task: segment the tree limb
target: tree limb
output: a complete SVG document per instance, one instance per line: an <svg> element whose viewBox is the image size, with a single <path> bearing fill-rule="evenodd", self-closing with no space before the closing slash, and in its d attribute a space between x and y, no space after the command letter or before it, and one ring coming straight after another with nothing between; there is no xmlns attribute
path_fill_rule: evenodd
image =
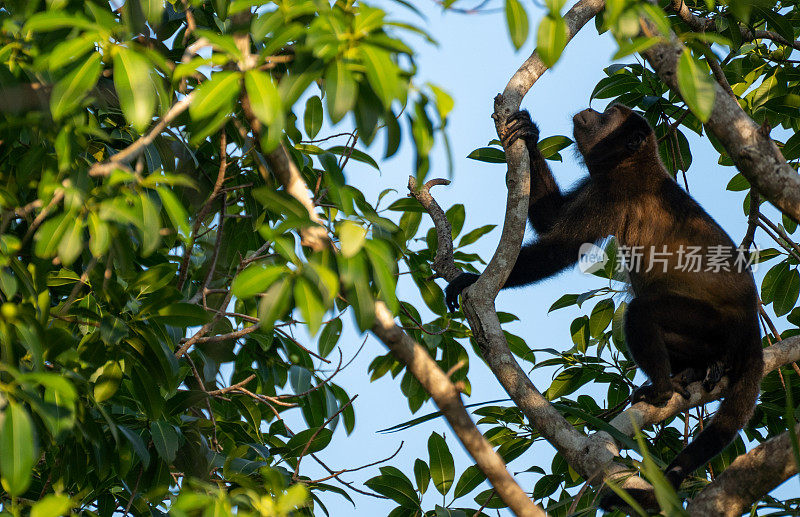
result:
<svg viewBox="0 0 800 517"><path fill-rule="evenodd" d="M729 517L738 517L748 510L753 504L775 487L790 477L798 473L798 466L792 449L791 434L787 431L762 443L747 453L739 456L707 487L691 501L687 508L690 515L695 516L711 515ZM795 433L800 433L800 424L795 424Z"/></svg>
<svg viewBox="0 0 800 517"><path fill-rule="evenodd" d="M530 186L529 162L524 143L519 140L506 150L508 169L506 179L508 190L506 214L500 242L494 255L478 281L463 293L463 309L484 358L495 376L514 402L543 436L584 476L589 477L590 471L585 468L586 437L577 431L543 396L536 388L510 352L494 307L494 298L506 280L518 256L524 234ZM505 119L519 109L522 98L547 68L535 51L512 77L503 93L495 98L494 118L498 129L503 126ZM580 0L564 15L570 39L604 7L603 0ZM448 281L453 280L452 272L438 271ZM610 451L607 460L612 460Z"/></svg>
<svg viewBox="0 0 800 517"><path fill-rule="evenodd" d="M529 516L538 517L546 515L544 511L530 499L509 473L504 462L477 428L463 404L460 394L455 386L423 347L417 343L396 325L388 308L381 302L376 302L375 307L376 322L372 329L373 333L379 338L408 369L429 393L463 445L489 480L499 496L517 516Z"/></svg>
<svg viewBox="0 0 800 517"><path fill-rule="evenodd" d="M730 97L722 86L714 81L715 101L711 115L705 126L721 143L739 170L754 188L781 211L796 221L800 221L800 176L787 162L773 141L742 109L735 98ZM680 93L677 81L678 59L685 47L672 34L672 40L656 44L641 53L672 92ZM656 34L655 28L647 21L642 19L647 33Z"/></svg>
<svg viewBox="0 0 800 517"><path fill-rule="evenodd" d="M705 18L694 14L685 3L683 0L671 0L671 7L682 21L684 21L694 32L701 32L712 31L716 32L715 27L715 20L712 18ZM759 39L767 39L775 42L781 45L789 46L800 51L800 41L790 41L781 36L776 32L764 30L752 30L739 24L739 29L743 41L751 41Z"/></svg>

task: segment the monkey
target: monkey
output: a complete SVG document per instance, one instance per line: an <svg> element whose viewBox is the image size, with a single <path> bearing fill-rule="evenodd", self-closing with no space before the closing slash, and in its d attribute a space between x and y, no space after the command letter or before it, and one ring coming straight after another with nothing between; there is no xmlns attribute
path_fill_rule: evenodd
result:
<svg viewBox="0 0 800 517"><path fill-rule="evenodd" d="M687 384L701 380L705 389L711 390L724 375L728 380L718 411L702 431L665 468L666 477L677 491L684 479L723 450L751 418L757 400L763 368L763 355L758 317L758 295L748 261L741 267L746 255L700 205L669 174L659 158L654 130L642 116L622 104L612 104L603 113L588 108L573 116L574 140L589 174L572 189L562 193L537 146L540 131L525 110L511 115L501 128L501 139L506 149L520 137L525 142L530 160L531 186L527 218L538 237L523 246L503 288L523 286L554 275L577 262L582 243L595 243L613 234L621 248L641 249L640 267L626 263L632 296L625 313L623 327L626 345L631 357L650 381L633 391L632 403L643 401L659 407L667 403L676 392L688 399ZM450 312L459 308L458 295L479 276L463 272L445 288L445 301ZM686 249L717 250L717 261L725 266L711 270L707 264L686 268ZM646 508L658 508L652 491L628 492ZM607 494L599 505L607 510L624 504L616 494Z"/></svg>

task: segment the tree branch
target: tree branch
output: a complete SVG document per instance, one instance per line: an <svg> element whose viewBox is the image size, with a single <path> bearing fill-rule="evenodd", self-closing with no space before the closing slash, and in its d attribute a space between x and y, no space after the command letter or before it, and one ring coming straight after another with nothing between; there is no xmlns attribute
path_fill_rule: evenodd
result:
<svg viewBox="0 0 800 517"><path fill-rule="evenodd" d="M545 512L530 499L509 473L504 462L477 428L463 404L458 390L425 349L404 332L396 325L388 308L381 302L375 302L376 322L371 331L381 340L418 380L431 396L459 439L481 470L485 474L500 497L517 516L546 516Z"/></svg>
<svg viewBox="0 0 800 517"><path fill-rule="evenodd" d="M171 107L161 120L146 134L142 136L127 147L119 152L111 156L106 162L96 163L89 169L89 175L94 177L107 175L120 165L128 163L140 155L151 142L174 120L189 107L193 99L193 94L190 93Z"/></svg>
<svg viewBox="0 0 800 517"><path fill-rule="evenodd" d="M475 338L490 369L514 402L543 436L587 479L593 469L587 469L585 446L589 445L585 436L578 432L544 397L536 388L511 353L498 319L494 305L494 298L508 277L521 248L525 228L530 187L529 159L523 142L517 141L506 150L508 169L506 179L508 190L506 214L500 242L494 255L478 281L463 293L463 310L468 319ZM495 98L494 120L498 129L502 127L507 117L519 110L522 98L547 68L535 51L523 64L510 80L503 93ZM603 0L580 0L564 15L570 39L604 7ZM603 456L609 464L612 456L608 453Z"/></svg>
<svg viewBox="0 0 800 517"><path fill-rule="evenodd" d="M691 501L687 508L690 515L695 516L715 515L729 517L738 517L748 510L753 504L775 487L790 477L798 473L798 466L792 449L791 434L787 431L762 443L747 453L739 456L707 487ZM795 433L800 433L800 424L795 424Z"/></svg>
<svg viewBox="0 0 800 517"><path fill-rule="evenodd" d="M787 162L773 141L742 109L735 98L731 97L722 86L714 81L715 101L711 115L705 126L722 144L740 172L744 175L754 188L781 211L796 221L800 221L800 176ZM685 47L671 35L673 40L656 44L641 53L672 92L680 93L677 81L678 59ZM642 19L645 30L650 35L658 33L650 22Z"/></svg>

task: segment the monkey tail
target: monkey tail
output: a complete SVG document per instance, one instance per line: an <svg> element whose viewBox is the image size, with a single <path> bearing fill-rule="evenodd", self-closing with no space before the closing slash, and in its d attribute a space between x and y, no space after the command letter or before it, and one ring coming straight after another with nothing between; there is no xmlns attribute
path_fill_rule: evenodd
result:
<svg viewBox="0 0 800 517"><path fill-rule="evenodd" d="M666 476L676 489L686 477L720 453L737 435L739 430L744 427L752 416L758 396L763 369L763 354L760 338L757 337L742 347L742 356L736 358L731 361L732 370L727 373L729 384L718 410L713 418L693 441L679 453L665 471Z"/></svg>

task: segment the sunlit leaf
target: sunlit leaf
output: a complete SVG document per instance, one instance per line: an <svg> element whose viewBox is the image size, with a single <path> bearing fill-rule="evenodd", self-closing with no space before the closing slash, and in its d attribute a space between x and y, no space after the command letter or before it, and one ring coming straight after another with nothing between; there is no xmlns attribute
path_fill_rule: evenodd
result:
<svg viewBox="0 0 800 517"><path fill-rule="evenodd" d="M708 121L714 105L715 96L714 81L705 68L692 55L687 47L682 53L679 59L677 71L677 80L681 95L694 115L703 122Z"/></svg>

